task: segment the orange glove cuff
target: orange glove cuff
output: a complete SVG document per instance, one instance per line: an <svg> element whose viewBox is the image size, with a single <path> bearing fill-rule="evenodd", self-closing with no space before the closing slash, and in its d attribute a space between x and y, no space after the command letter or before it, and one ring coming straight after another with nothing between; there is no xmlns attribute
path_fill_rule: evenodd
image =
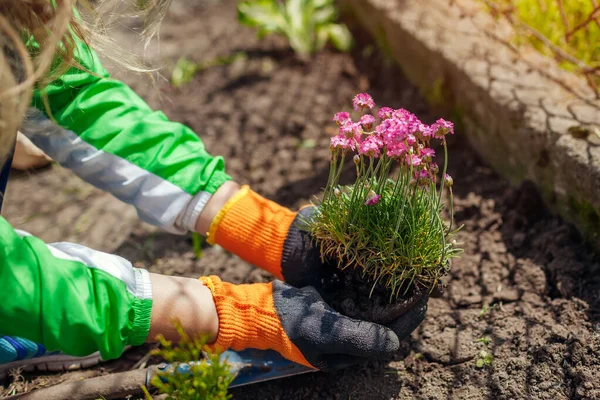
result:
<svg viewBox="0 0 600 400"><path fill-rule="evenodd" d="M254 192L247 186L243 186L240 191L228 201L215 217L211 224L207 240L208 244L217 244L252 264L266 270L283 280L281 270L281 260L284 243L291 225L297 214L282 206L261 196Z"/></svg>
<svg viewBox="0 0 600 400"><path fill-rule="evenodd" d="M219 350L231 349L237 351L249 348L262 350L271 349L276 351L289 360L306 366L312 367L299 350L290 340L281 324L274 305L272 293L272 283L262 283L235 285L221 281L217 276L199 278L210 289L213 295L219 319L219 330L216 342L211 346Z"/></svg>

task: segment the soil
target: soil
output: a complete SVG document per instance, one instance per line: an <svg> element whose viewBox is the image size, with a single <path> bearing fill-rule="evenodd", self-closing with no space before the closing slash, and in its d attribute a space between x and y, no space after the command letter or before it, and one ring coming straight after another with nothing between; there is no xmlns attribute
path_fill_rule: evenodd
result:
<svg viewBox="0 0 600 400"><path fill-rule="evenodd" d="M427 293L427 289L418 284L400 288L398 296L393 299L390 289L381 284L376 284L363 278L360 270L347 268L336 278L341 281L335 289L331 291L329 296L325 294L324 298L333 309L347 316L354 318L386 325L394 321L409 309Z"/></svg>
<svg viewBox="0 0 600 400"><path fill-rule="evenodd" d="M443 297L430 300L427 317L391 361L379 360L335 373L313 373L231 390L236 400L278 399L600 399L600 263L572 227L547 211L534 187L529 182L514 188L494 173L472 150L459 127L451 142L449 172L454 178L456 222L465 225L458 237L466 252L453 264ZM228 171L237 181L247 183L262 194L293 209L305 203L326 184L328 169L328 138L333 113L348 108L353 94L368 90L379 104L407 108L429 123L439 116L429 110L418 90L374 46L360 42L352 55L323 51L309 63L298 62L281 39L256 40L253 31L240 27L235 20L234 1L193 2L176 0L161 34L161 51L168 70L182 54L200 63L240 53L234 62L208 68L178 90L159 80L160 93L142 77L123 76L153 107L162 109L169 117L195 128L213 154L225 156ZM9 186L5 215L15 225L50 241L60 232L62 239L74 237L82 230L92 233L97 248L113 250L149 271L195 277L214 273L233 283L267 281L272 277L217 247L206 247L200 260L194 257L190 238L166 234L129 219L115 232L113 214L119 205L107 207L100 194L87 186L68 197L67 216L80 211L96 217L91 224L73 226L73 219L57 218L58 213L40 207L77 180L71 174L55 167L30 174L15 174ZM123 358L86 372L88 376L129 369L148 349L144 347L130 351ZM67 379L81 379L81 373L31 377L13 383L13 390L25 391ZM129 44L132 33L123 29L119 42ZM352 179L351 165L342 180ZM114 242L125 231L125 239Z"/></svg>

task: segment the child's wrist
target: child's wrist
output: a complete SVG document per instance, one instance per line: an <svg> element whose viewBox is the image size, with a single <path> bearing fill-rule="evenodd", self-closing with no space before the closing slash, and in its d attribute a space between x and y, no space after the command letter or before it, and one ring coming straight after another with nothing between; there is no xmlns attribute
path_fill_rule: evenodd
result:
<svg viewBox="0 0 600 400"><path fill-rule="evenodd" d="M240 185L232 181L228 181L221 185L207 203L197 219L195 227L195 231L204 236L207 236L212 222L214 218L228 201L232 197L240 190Z"/></svg>

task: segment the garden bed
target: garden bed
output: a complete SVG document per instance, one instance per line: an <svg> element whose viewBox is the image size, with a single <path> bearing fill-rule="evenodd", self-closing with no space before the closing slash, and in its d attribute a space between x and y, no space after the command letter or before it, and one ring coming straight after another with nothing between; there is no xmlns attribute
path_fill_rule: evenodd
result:
<svg viewBox="0 0 600 400"><path fill-rule="evenodd" d="M459 128L451 141L449 173L454 177L456 223L465 225L458 238L466 248L463 257L454 263L443 298L430 300L427 318L391 361L379 361L331 374L310 374L233 390L234 399L436 399L440 398L499 399L541 399L600 398L600 281L598 261L584 245L576 230L548 212L532 183L513 188L476 155ZM411 85L401 72L358 33L361 45L352 55L324 51L309 64L297 62L282 40L255 41L253 32L236 24L234 0L193 6L183 1L176 2L162 32L162 56L172 65L182 54L197 62L238 54L234 63L206 69L188 84L177 90L160 81L162 99L139 77L124 78L154 106L196 130L212 153L225 156L227 170L238 182L248 183L258 192L293 209L305 203L325 186L328 174L329 138L327 127L334 112L347 108L352 94L367 90L382 104L409 109L430 124L434 118L416 86ZM205 248L203 256L197 261L191 249L191 239L161 233L138 223L130 236L116 248L117 253L154 272L190 276L214 274L236 283L266 281L270 276L218 248ZM58 173L55 167L32 177L21 175L9 187L7 218L45 239L44 216L26 202L24 189L36 179L56 177ZM147 351L144 347L128 353L122 360L114 361L82 374L87 376L128 369ZM80 374L50 375L34 381L28 389ZM57 188L39 185L35 191L51 199ZM72 201L84 210L97 204L84 199ZM351 165L342 179L347 183L354 177ZM63 234L71 237L76 227L66 225ZM483 349L492 357L480 357Z"/></svg>

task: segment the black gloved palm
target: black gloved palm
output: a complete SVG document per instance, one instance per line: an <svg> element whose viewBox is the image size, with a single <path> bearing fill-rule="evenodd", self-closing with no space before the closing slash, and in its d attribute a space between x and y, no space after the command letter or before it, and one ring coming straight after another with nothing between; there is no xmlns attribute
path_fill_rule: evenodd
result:
<svg viewBox="0 0 600 400"><path fill-rule="evenodd" d="M385 358L399 349L399 340L393 329L369 322L354 319L346 317L335 311L325 302L313 287L296 288L279 281L273 281L273 301L283 328L292 342L296 346L311 365L323 371L336 370L356 363L362 360Z"/></svg>

